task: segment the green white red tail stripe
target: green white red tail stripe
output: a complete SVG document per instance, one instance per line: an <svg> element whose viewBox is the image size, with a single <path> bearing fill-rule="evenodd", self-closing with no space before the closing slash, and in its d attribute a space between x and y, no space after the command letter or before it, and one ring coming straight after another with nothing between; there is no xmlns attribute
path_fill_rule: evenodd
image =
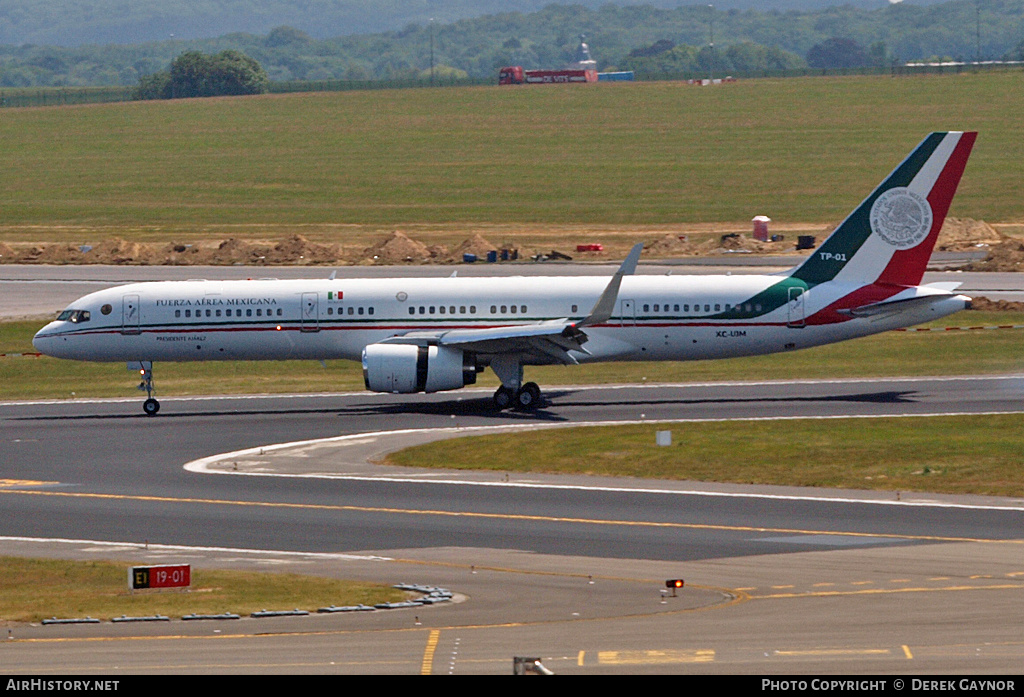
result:
<svg viewBox="0 0 1024 697"><path fill-rule="evenodd" d="M973 132L946 132L931 134L851 213L807 260L792 273L792 277L806 282L810 287L831 281L854 284L916 285L920 282L977 135Z"/></svg>

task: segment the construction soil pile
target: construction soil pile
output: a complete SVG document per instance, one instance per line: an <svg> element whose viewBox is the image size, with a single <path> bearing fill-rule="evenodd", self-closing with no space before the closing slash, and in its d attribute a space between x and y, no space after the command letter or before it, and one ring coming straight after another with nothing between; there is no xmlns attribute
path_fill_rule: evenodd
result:
<svg viewBox="0 0 1024 697"><path fill-rule="evenodd" d="M356 263L367 264L381 264L388 265L426 263L432 258L431 248L424 244L410 238L400 231L395 231L383 240L365 249Z"/></svg>
<svg viewBox="0 0 1024 697"><path fill-rule="evenodd" d="M504 250L477 233L451 248L438 244L428 244L395 230L368 247L312 242L298 233L279 241L262 241L233 238L215 242L194 244L133 242L114 237L93 245L0 243L0 263L44 264L177 265L405 265L462 263L465 255L473 255L483 262L489 253ZM794 238L765 243L742 233L708 234L657 233L654 237L650 232L637 234L633 239L648 239L643 257L652 259L741 254L797 254ZM969 219L947 218L936 246L941 252L984 248L990 250L988 259L970 264L965 270L984 271L1024 271L1024 242L1004 236L984 222ZM527 259L537 255L555 259L600 260L616 256L603 250L579 252L567 241L564 250L516 249L518 259ZM815 237L820 244L831 228L822 227ZM585 231L573 234L586 239Z"/></svg>
<svg viewBox="0 0 1024 697"><path fill-rule="evenodd" d="M1024 302L1001 300L994 300L984 297L972 297L971 310L985 311L1018 312L1024 311Z"/></svg>
<svg viewBox="0 0 1024 697"><path fill-rule="evenodd" d="M946 218L936 244L936 251L962 251L986 245L994 246L1002 243L1006 238L987 223L967 218Z"/></svg>
<svg viewBox="0 0 1024 697"><path fill-rule="evenodd" d="M1024 241L1013 238L1005 238L998 243L989 247L988 255L985 259L967 264L962 269L966 271L1015 272L1024 271Z"/></svg>

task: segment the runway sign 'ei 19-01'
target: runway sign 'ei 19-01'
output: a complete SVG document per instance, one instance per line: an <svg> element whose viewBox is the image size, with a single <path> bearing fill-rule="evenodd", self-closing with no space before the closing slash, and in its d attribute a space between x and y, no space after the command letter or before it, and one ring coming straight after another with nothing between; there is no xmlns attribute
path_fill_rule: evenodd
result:
<svg viewBox="0 0 1024 697"><path fill-rule="evenodd" d="M170 565L130 567L129 572L129 586L132 590L152 588L171 588L190 587L191 578L190 565Z"/></svg>

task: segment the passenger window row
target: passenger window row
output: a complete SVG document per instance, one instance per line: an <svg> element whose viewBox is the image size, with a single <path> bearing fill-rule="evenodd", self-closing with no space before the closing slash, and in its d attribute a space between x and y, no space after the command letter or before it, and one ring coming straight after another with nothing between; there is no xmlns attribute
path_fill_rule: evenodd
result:
<svg viewBox="0 0 1024 697"><path fill-rule="evenodd" d="M690 312L691 304L656 304L643 304L643 312ZM754 304L748 303L733 305L729 303L724 303L724 311L751 312L760 312L762 309L762 305L758 303ZM693 311L706 313L723 311L723 304L719 303L709 304L698 304L693 304Z"/></svg>
<svg viewBox="0 0 1024 697"><path fill-rule="evenodd" d="M500 310L500 314L518 314L527 314L527 306L525 305L518 306L514 305L509 306L503 305L499 306L493 305L490 308L491 314L499 314L499 308Z"/></svg>
<svg viewBox="0 0 1024 697"><path fill-rule="evenodd" d="M476 314L477 310L476 305L466 306L453 306L409 306L409 315L439 314L443 315L447 314L451 315L460 314Z"/></svg>
<svg viewBox="0 0 1024 697"><path fill-rule="evenodd" d="M347 309L347 315L351 316L356 315L374 315L374 307L370 306L369 308L348 306ZM340 316L346 314L346 308L342 307L337 307L337 315ZM335 313L335 307L327 307L327 315L332 317Z"/></svg>
<svg viewBox="0 0 1024 697"><path fill-rule="evenodd" d="M246 308L244 311L244 317L273 317L275 314L275 309L269 308L265 310L262 308ZM228 317L243 317L243 309L224 309L223 316ZM179 309L175 311L175 318L181 318L184 311L184 318L189 318L193 317L193 311L189 309L183 311ZM221 317L223 313L221 309L212 310L207 308L205 311L205 317ZM199 318L203 317L204 310L196 309L194 312L194 317ZM277 307L276 314L279 317L283 315L283 309Z"/></svg>

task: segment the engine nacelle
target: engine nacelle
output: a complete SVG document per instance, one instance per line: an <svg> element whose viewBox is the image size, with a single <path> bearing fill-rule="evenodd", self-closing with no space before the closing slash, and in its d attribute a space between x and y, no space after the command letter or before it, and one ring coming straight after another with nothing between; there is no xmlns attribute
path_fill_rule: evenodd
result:
<svg viewBox="0 0 1024 697"><path fill-rule="evenodd" d="M433 392L456 389L475 383L477 370L474 358L461 350L442 346L420 346L409 344L372 344L365 347L362 354L364 381L367 389L376 392L398 393Z"/></svg>

